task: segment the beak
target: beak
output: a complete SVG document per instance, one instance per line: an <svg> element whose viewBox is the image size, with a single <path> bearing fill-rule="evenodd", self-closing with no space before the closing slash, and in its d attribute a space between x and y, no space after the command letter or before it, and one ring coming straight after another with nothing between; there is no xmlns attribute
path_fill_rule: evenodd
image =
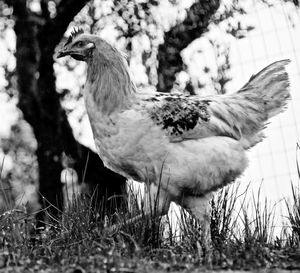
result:
<svg viewBox="0 0 300 273"><path fill-rule="evenodd" d="M59 58L69 55L70 55L71 52L69 51L60 50L60 52L59 50L56 57Z"/></svg>

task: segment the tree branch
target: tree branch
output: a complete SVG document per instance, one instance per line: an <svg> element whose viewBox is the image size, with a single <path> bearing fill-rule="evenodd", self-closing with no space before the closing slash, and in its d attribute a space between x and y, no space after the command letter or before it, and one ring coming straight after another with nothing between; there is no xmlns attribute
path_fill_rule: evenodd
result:
<svg viewBox="0 0 300 273"><path fill-rule="evenodd" d="M185 48L194 40L200 37L206 31L212 17L220 6L220 0L199 0L193 4L187 12L187 16L183 22L174 26L170 30L165 33L164 43L159 46L158 53L158 78L157 91L162 92L168 92L172 89L176 76L175 74L183 69L183 62L180 53Z"/></svg>
<svg viewBox="0 0 300 273"><path fill-rule="evenodd" d="M40 5L41 5L42 17L48 21L50 18L50 13L48 8L48 4L49 0L41 0Z"/></svg>

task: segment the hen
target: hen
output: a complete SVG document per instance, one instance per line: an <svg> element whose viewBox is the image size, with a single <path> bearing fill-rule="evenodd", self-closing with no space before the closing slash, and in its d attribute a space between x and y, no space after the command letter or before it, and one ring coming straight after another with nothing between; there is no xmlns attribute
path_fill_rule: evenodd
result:
<svg viewBox="0 0 300 273"><path fill-rule="evenodd" d="M180 205L200 219L208 215L206 204L210 197L210 193L226 185L242 174L247 165L246 150L264 139L263 130L268 120L282 111L290 98L288 74L285 69L290 60L284 60L273 63L255 75L236 93L201 97L176 94L154 92L151 94L138 91L130 75L126 60L117 49L99 37L78 31L74 31L56 57L70 55L73 59L87 62L87 78L83 93L87 110L99 155L107 167L124 176L142 182L148 182L149 197L148 206L154 205L149 201L159 199L158 211L162 215L167 213L171 200Z"/></svg>

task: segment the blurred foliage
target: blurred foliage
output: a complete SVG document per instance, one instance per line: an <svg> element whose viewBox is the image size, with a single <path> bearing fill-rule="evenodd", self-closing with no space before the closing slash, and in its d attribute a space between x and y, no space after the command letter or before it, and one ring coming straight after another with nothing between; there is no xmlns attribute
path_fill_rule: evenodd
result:
<svg viewBox="0 0 300 273"><path fill-rule="evenodd" d="M37 194L38 168L35 153L37 145L30 127L24 120L19 120L16 124L11 127L11 133L9 138L1 139L1 147L7 160L9 158L12 162L12 168L6 171L6 175L1 180L2 185L6 185L8 191L2 192L2 198L5 199L5 194L13 194L8 198L14 200L11 205L12 207L17 206L17 207L24 206L26 207L28 212L34 212L39 208Z"/></svg>

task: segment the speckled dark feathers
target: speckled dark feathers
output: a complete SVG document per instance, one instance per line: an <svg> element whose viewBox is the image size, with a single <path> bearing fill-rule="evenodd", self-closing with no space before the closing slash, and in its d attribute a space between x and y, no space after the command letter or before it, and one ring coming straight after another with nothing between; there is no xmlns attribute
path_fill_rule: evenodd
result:
<svg viewBox="0 0 300 273"><path fill-rule="evenodd" d="M167 130L170 135L181 135L186 131L191 130L195 128L197 124L209 121L210 117L207 107L208 107L210 100L192 100L188 97L183 95L176 94L174 95L164 95L148 98L148 101L152 101L154 105L149 111L150 117L157 125L162 126L163 129ZM161 103L154 103L159 102Z"/></svg>

